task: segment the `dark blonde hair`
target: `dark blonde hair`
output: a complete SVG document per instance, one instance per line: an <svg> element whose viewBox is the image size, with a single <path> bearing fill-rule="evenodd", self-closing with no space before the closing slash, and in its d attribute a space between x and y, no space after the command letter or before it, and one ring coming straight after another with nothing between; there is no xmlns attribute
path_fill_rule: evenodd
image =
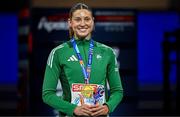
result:
<svg viewBox="0 0 180 117"><path fill-rule="evenodd" d="M90 7L83 3L79 3L75 4L70 10L69 15L70 21L71 19L73 15L73 14L76 10L85 9L91 12L91 13L93 17L93 13ZM71 27L69 29L69 35L70 39L73 37L74 33Z"/></svg>

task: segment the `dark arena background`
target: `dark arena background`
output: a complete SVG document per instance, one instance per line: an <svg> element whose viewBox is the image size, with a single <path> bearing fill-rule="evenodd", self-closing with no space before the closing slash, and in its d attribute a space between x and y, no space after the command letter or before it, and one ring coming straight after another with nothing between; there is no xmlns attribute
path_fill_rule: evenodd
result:
<svg viewBox="0 0 180 117"><path fill-rule="evenodd" d="M148 0L144 1L118 0L45 0L13 0L2 0L0 3L0 64L0 116L57 116L58 112L42 102L42 85L47 58L51 50L58 45L68 40L69 40L67 20L69 10L74 3L83 2L92 7L95 20L95 28L93 34L93 39L99 42L101 42L113 48L116 54L118 62L119 70L124 90L124 97L122 101L110 116L180 116L180 45L180 4L179 0ZM62 95L61 83L57 84L57 95Z"/></svg>

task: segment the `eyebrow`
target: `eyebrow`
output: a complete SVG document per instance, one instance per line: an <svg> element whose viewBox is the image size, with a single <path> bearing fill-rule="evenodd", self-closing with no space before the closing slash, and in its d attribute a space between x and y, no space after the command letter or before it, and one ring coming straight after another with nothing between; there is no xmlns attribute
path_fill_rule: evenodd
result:
<svg viewBox="0 0 180 117"><path fill-rule="evenodd" d="M81 16L74 16L74 18L81 18ZM85 16L85 18L89 18L91 16Z"/></svg>

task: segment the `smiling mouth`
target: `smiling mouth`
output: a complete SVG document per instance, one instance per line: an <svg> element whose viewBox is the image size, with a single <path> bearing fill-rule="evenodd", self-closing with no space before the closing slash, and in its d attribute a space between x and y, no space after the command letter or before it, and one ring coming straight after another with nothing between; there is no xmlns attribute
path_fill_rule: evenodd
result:
<svg viewBox="0 0 180 117"><path fill-rule="evenodd" d="M88 29L83 28L81 29L79 29L79 31L84 32Z"/></svg>

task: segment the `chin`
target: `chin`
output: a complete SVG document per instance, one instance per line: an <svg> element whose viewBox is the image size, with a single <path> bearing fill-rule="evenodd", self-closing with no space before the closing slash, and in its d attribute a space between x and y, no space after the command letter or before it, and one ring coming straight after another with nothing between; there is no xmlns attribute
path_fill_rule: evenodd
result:
<svg viewBox="0 0 180 117"><path fill-rule="evenodd" d="M78 35L79 38L84 38L88 36L88 34L86 35Z"/></svg>

